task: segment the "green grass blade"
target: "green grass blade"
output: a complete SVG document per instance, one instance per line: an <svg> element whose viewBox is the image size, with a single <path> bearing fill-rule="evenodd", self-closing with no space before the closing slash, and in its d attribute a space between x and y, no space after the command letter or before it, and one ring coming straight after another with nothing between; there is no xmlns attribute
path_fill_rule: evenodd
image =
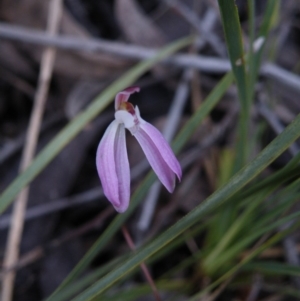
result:
<svg viewBox="0 0 300 301"><path fill-rule="evenodd" d="M202 296L210 291L216 287L224 281L236 273L248 263L257 256L265 250L275 244L281 240L287 235L292 232L298 227L300 226L300 223L294 224L291 228L276 234L273 236L266 242L254 250L245 258L239 263L236 265L213 283L200 292L196 294L191 298L187 301L194 301L199 300Z"/></svg>
<svg viewBox="0 0 300 301"><path fill-rule="evenodd" d="M243 187L263 170L296 140L300 135L299 129L300 127L300 115L298 115L292 123L276 138L249 164L240 171L230 180L228 184L222 187L214 193L205 201L180 220L174 225L146 246L142 248L133 256L127 261L101 279L77 297L72 301L84 301L89 300L100 294L110 287L124 276L139 266L141 262L145 261L177 237L184 231L193 225L210 212L215 209L223 203L235 193Z"/></svg>
<svg viewBox="0 0 300 301"><path fill-rule="evenodd" d="M250 101L248 95L248 87L246 69L246 62L244 54L242 39L242 35L238 12L236 5L234 0L218 0L221 14L223 27L231 65L237 85L239 98L241 107L241 112L240 112L238 129L237 146L236 159L233 172L235 172L245 165L247 160L248 146L248 129L250 105Z"/></svg>
<svg viewBox="0 0 300 301"><path fill-rule="evenodd" d="M295 266L284 263L277 262L263 261L259 261L255 262L252 262L248 264L243 267L243 270L248 271L253 271L271 275L275 275L300 276L300 268L299 266Z"/></svg>
<svg viewBox="0 0 300 301"><path fill-rule="evenodd" d="M152 290L150 286L148 285L138 285L140 286L124 289L118 293L112 294L111 293L108 297L102 295L99 299L94 299L93 301L99 300L104 301L108 300L111 301L130 301L141 300L138 298L141 298L146 295L152 295ZM176 281L172 280L174 281L161 281L156 283L157 288L161 291L168 292L172 292L178 294L179 292L183 292L187 290L189 286L189 284L185 282L181 281Z"/></svg>
<svg viewBox="0 0 300 301"><path fill-rule="evenodd" d="M279 226L283 225L292 219L299 216L299 212L294 215L280 218L279 217L284 215L287 211L299 198L299 192L295 192L287 197L285 196L285 201L274 207L271 212L262 215L261 211L256 213L257 219L255 219L255 213L253 216L253 220L249 222L249 227L246 226L247 218L244 213L234 222L232 226L225 234L225 236L217 247L219 247L217 255L215 249L210 252L207 258L203 262L203 267L211 274L216 272L220 272L221 267L226 265L228 262L232 262L238 257L240 253L256 241L259 237L277 229ZM241 236L232 241L232 233L240 224L245 227L240 230ZM265 191L266 196L272 191L270 189ZM258 196L253 196L254 200ZM297 181L297 185L299 185L299 181ZM280 194L284 196L284 193ZM228 241L230 237L231 241ZM213 253L213 259L211 258Z"/></svg>
<svg viewBox="0 0 300 301"><path fill-rule="evenodd" d="M106 107L112 100L116 94L118 92L129 86L156 63L182 48L192 43L193 39L192 37L188 37L175 42L159 51L157 55L150 59L140 63L127 72L101 93L88 107L85 111L81 113L62 130L37 156L30 166L11 183L1 195L0 200L0 213L2 213L13 200L15 196L39 174L55 157L80 131Z"/></svg>
<svg viewBox="0 0 300 301"><path fill-rule="evenodd" d="M211 275L218 270L219 266L223 264L216 265L216 262L218 262L218 259L222 259L222 255L228 246L233 244L235 239L239 233L243 232L243 230L246 226L247 222L250 226L253 221L253 211L256 210L266 197L268 195L272 192L270 191L266 190L261 192L253 198L248 198L249 205L247 209L242 212L232 224L225 234L214 248L210 251L208 256L203 260L203 268Z"/></svg>
<svg viewBox="0 0 300 301"><path fill-rule="evenodd" d="M298 289L294 288L290 285L287 285L287 284L283 282L279 284L280 283L273 284L267 283L264 280L265 284L263 284L262 289L267 291L271 293L276 293L274 294L279 295L291 297L297 298L293 300L300 300L300 292Z"/></svg>
<svg viewBox="0 0 300 301"><path fill-rule="evenodd" d="M276 221L271 224L266 225L262 228L256 229L257 230L254 229L253 233L249 233L244 237L246 238L242 239L234 245L229 249L228 249L222 254L222 258L220 258L216 259L215 266L220 266L225 262L230 260L233 258L252 243L261 236L272 231L273 231L279 227L294 219L299 218L300 214L300 212L296 212L286 217L284 217Z"/></svg>

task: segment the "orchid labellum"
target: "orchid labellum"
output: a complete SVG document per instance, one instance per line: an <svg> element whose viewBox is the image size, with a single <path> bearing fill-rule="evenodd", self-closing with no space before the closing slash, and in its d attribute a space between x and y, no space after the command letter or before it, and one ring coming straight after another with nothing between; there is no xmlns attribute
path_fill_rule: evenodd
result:
<svg viewBox="0 0 300 301"><path fill-rule="evenodd" d="M97 150L96 161L97 168L103 189L105 195L117 211L121 213L128 209L130 198L130 171L126 145L125 132L126 127L137 140L142 148L151 166L159 179L169 192L173 192L175 187L176 175L180 181L182 174L180 165L169 145L160 132L153 126L141 118L138 106L134 107L128 100L130 95L141 90L137 87L130 87L117 94L115 100L115 120L109 125L100 142Z"/></svg>

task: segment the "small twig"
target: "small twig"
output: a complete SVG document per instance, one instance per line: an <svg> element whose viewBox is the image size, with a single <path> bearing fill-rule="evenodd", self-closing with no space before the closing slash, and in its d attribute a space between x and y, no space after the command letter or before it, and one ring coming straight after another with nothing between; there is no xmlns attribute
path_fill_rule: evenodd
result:
<svg viewBox="0 0 300 301"><path fill-rule="evenodd" d="M246 301L253 301L257 300L260 292L262 288L262 276L258 274L255 274L254 276L254 280L250 291L247 297Z"/></svg>
<svg viewBox="0 0 300 301"><path fill-rule="evenodd" d="M154 296L157 301L161 301L161 299L159 295L159 293L154 282L150 273L145 263L143 261L140 265L141 268L153 292ZM122 230L123 234L126 241L128 245L132 251L135 251L135 246L131 237L125 225L124 227L123 225Z"/></svg>
<svg viewBox="0 0 300 301"><path fill-rule="evenodd" d="M90 53L91 52L101 52L129 59L138 60L148 59L156 55L159 49L150 49L145 47L116 42L107 41L107 40L91 38L87 39L80 38L63 35L52 36L42 31L7 24L0 22L0 38L5 39L30 43L36 45L56 47L60 49L77 51ZM232 68L228 60L218 58L195 55L175 55L162 61L165 63L177 66L182 68L191 67L209 72L218 73L223 73L228 71Z"/></svg>
<svg viewBox="0 0 300 301"><path fill-rule="evenodd" d="M41 70L39 76L38 88L35 96L34 105L27 134L26 144L22 156L20 170L22 171L26 169L30 164L34 155L35 151L43 113L48 92L55 56L55 49L51 48L44 50L41 65ZM19 249L24 223L24 218L29 192L29 187L25 187L19 194L14 205L10 231L8 237L4 260L4 267L9 268L17 262L19 254ZM47 30L51 36L56 34L62 9L61 4L61 0L52 0L49 12L48 26ZM1 301L8 301L12 300L15 275L16 275L13 270L5 275L3 282L1 296L2 296Z"/></svg>
<svg viewBox="0 0 300 301"><path fill-rule="evenodd" d="M222 43L218 37L218 36L211 32L210 28L207 27L207 25L202 23L199 19L196 13L192 10L185 4L179 1L175 0L165 0L166 3L171 7L181 14L182 17L191 25L196 29L199 34L201 39L202 39L206 42L211 45L213 49L219 56L224 57L226 56L226 50L223 43ZM211 14L216 15L215 11L213 9L209 10L210 15Z"/></svg>
<svg viewBox="0 0 300 301"><path fill-rule="evenodd" d="M49 202L44 204L33 206L26 210L25 219L27 221L41 217L59 211L76 206L88 203L89 202L99 200L99 198L103 197L103 191L101 188L97 187L76 195L69 197L67 197ZM5 229L9 224L11 218L11 214L7 214L0 217L0 229Z"/></svg>
<svg viewBox="0 0 300 301"><path fill-rule="evenodd" d="M283 124L280 121L276 114L271 111L265 104L261 102L258 106L258 110L260 114L261 115L265 118L268 123L272 128L277 135L279 135L282 131L283 133L284 128ZM299 148L295 142L291 146L290 144L289 150L292 156L294 156L299 152Z"/></svg>
<svg viewBox="0 0 300 301"><path fill-rule="evenodd" d="M299 93L300 89L300 77L274 64L270 63L267 63L262 65L261 70L261 75L272 79L276 81L281 86L285 86L289 88L298 93Z"/></svg>
<svg viewBox="0 0 300 301"><path fill-rule="evenodd" d="M0 38L9 40L20 41L37 45L50 46L68 50L90 52L102 52L130 59L139 60L149 59L155 55L158 50L116 42L111 42L99 39L84 39L61 35L54 37L42 31L25 28L9 25L0 21ZM206 72L220 74L227 72L231 70L230 62L226 59L198 55L184 54L177 54L169 57L161 62L182 68L186 68L191 67ZM300 89L300 77L272 63L266 63L261 66L260 74L277 81L281 84L299 93Z"/></svg>

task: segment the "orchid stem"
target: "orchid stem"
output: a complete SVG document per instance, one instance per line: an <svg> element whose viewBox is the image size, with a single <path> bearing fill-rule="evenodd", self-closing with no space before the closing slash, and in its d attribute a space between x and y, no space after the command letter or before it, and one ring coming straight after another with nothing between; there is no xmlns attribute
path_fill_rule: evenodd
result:
<svg viewBox="0 0 300 301"><path fill-rule="evenodd" d="M143 261L140 265L142 272L143 270L144 275L148 282L153 292L156 301L162 301L159 295L159 293L153 280L148 268L144 262ZM122 226L122 231L125 239L129 247L132 251L135 251L135 246L133 241L126 226Z"/></svg>

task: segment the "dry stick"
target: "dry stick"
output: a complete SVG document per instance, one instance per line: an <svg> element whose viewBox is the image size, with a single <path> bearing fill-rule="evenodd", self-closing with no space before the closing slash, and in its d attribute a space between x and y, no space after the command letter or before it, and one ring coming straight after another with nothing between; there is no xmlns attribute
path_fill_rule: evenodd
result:
<svg viewBox="0 0 300 301"><path fill-rule="evenodd" d="M105 53L129 59L138 60L148 59L156 55L158 51L158 49L144 47L117 42L112 42L107 40L91 38L86 39L64 35L59 35L54 37L46 34L42 31L9 25L0 21L0 38L5 39L30 43L35 45L50 46L56 47L61 49L91 53ZM218 73L223 73L229 71L231 68L230 62L226 59L219 59L219 58L195 55L178 54L165 59L161 62L170 64L179 67L191 67L209 72Z"/></svg>
<svg viewBox="0 0 300 301"><path fill-rule="evenodd" d="M260 102L257 107L258 109L259 114L264 117L269 124L273 129L278 136L284 129L284 127L276 115L262 102ZM289 148L288 148L292 156L294 156L299 152L299 148L296 143L292 143L294 144L291 144Z"/></svg>
<svg viewBox="0 0 300 301"><path fill-rule="evenodd" d="M263 280L262 276L259 274L255 274L254 276L254 280L252 286L248 295L246 299L246 301L253 301L257 300L262 288L262 284Z"/></svg>
<svg viewBox="0 0 300 301"><path fill-rule="evenodd" d="M141 60L150 58L157 54L157 50L118 42L112 42L100 39L85 39L67 36L52 36L42 31L19 27L0 22L0 38L5 39L24 42L36 45L51 46L67 50L90 52L96 53L102 52L130 59ZM230 62L226 59L197 55L181 54L170 56L170 57L162 61L162 63L171 65L182 68L191 67L205 72L221 74L231 70ZM280 85L285 86L298 93L300 90L300 77L297 75L271 63L266 63L261 66L260 74L266 77L276 80Z"/></svg>
<svg viewBox="0 0 300 301"><path fill-rule="evenodd" d="M34 155L36 147L38 135L40 127L46 99L48 93L49 85L53 68L53 64L55 57L55 49L49 48L43 52L41 64L41 70L39 76L38 88L35 96L34 105L27 134L26 143L23 153L20 168L21 172L27 168L30 164ZM4 267L7 268L14 265L17 261L19 256L19 247L23 229L25 212L29 191L29 187L25 187L20 193L17 198L13 208L13 213L4 260ZM62 9L61 0L51 0L49 11L49 17L47 26L47 30L50 35L54 35L57 31ZM13 271L6 274L2 286L1 301L8 301L12 300L14 282L16 273Z"/></svg>
<svg viewBox="0 0 300 301"><path fill-rule="evenodd" d="M192 27L196 29L201 38L210 45L217 54L222 57L226 57L226 49L224 45L218 36L211 31L211 28L205 26L203 22L200 21L199 17L191 8L179 1L175 0L165 0L166 4L176 10ZM212 9L208 9L208 14L212 14L216 16L215 10L211 8Z"/></svg>
<svg viewBox="0 0 300 301"><path fill-rule="evenodd" d="M161 301L159 294L154 282L148 269L145 263L143 261L140 265L141 268L146 278L150 285L156 300L159 301ZM132 251L135 251L135 246L131 237L126 227L127 226L122 226L122 231L125 239L128 245Z"/></svg>

